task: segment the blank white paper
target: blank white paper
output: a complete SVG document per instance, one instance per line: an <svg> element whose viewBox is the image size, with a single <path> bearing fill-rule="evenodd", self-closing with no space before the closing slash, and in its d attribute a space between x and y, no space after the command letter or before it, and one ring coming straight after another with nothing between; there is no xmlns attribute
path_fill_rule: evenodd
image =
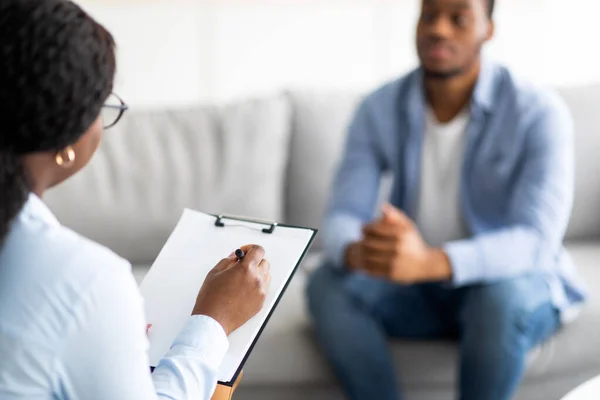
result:
<svg viewBox="0 0 600 400"><path fill-rule="evenodd" d="M225 227L216 227L214 216L186 209L176 227L140 286L140 290L145 301L145 310L148 323L152 325L149 337L150 345L149 354L151 366L156 366L161 358L168 352L175 338L190 316L199 290L209 271L223 258L228 256L239 247L249 244L257 244L265 247L266 257L270 261L272 278L268 295L263 309L259 314L229 336L230 347L219 372L218 378L220 382L231 382L250 347L310 243L314 234L314 230L277 226L272 234L266 234L261 231L266 225L255 223L224 219Z"/></svg>

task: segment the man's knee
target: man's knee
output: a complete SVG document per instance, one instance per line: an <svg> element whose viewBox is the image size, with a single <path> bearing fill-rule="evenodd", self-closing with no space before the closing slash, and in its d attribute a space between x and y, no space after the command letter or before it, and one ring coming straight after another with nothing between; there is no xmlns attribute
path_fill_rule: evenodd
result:
<svg viewBox="0 0 600 400"><path fill-rule="evenodd" d="M525 333L527 329L529 316L542 306L547 305L550 301L550 293L547 285L541 276L525 276L491 284L479 285L464 289L464 293L461 315L461 323L464 331L469 332L474 336L479 336L481 340L487 337L496 337L500 335Z"/></svg>

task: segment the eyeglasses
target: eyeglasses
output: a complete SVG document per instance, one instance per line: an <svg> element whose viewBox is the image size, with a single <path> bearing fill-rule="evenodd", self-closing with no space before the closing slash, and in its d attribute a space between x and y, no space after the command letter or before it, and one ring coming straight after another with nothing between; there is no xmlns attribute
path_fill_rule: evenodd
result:
<svg viewBox="0 0 600 400"><path fill-rule="evenodd" d="M125 111L126 111L130 108L128 106L120 97L113 93L108 98L102 109L101 114L104 126L104 129L108 129L116 125L122 117Z"/></svg>

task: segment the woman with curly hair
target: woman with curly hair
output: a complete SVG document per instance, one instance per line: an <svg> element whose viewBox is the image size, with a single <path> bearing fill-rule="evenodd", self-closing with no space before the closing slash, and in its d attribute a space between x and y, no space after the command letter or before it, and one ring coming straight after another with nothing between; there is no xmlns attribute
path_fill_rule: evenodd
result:
<svg viewBox="0 0 600 400"><path fill-rule="evenodd" d="M150 375L142 300L128 263L107 249L61 226L41 199L46 190L68 179L86 165L99 145L104 129L116 124L127 107L112 92L116 66L113 37L107 31L72 2L65 0L0 0L0 399L209 399L215 389L217 372L228 347L227 336L262 309L270 279L268 263L260 246L245 246L246 257L239 261L234 255L224 258L209 275L200 291L192 315L172 346L169 353ZM80 212L85 212L86 204L80 204Z"/></svg>

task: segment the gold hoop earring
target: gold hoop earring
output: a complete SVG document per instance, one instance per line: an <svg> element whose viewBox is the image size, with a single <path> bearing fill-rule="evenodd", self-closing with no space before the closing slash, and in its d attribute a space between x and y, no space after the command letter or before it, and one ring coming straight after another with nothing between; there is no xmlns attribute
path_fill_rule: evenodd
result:
<svg viewBox="0 0 600 400"><path fill-rule="evenodd" d="M62 167L65 168L72 166L75 160L76 156L74 149L70 146L68 146L62 151L57 153L55 157L55 161L57 165Z"/></svg>

